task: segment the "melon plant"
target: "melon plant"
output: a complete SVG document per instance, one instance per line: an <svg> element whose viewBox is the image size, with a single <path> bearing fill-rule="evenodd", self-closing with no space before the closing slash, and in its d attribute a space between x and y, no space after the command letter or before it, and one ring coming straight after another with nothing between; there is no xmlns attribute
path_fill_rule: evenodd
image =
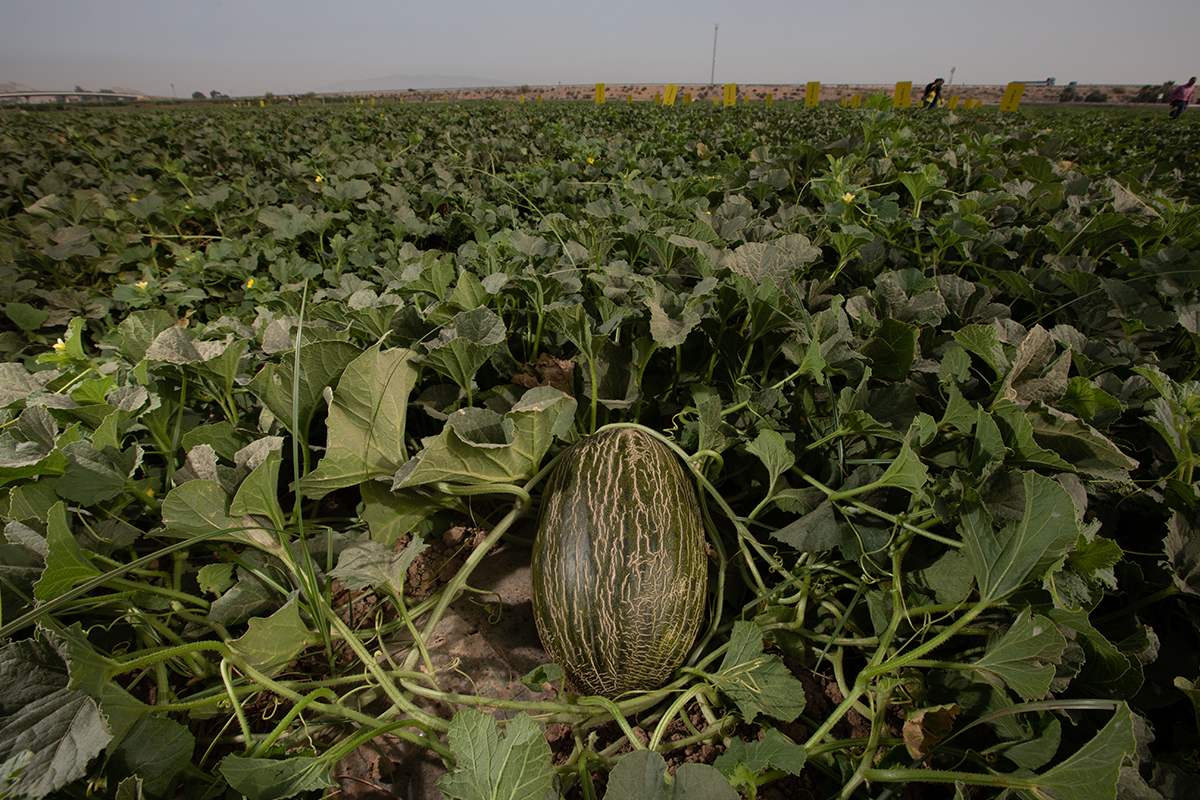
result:
<svg viewBox="0 0 1200 800"><path fill-rule="evenodd" d="M615 697L629 691L655 689L667 682L691 649L702 621L706 581L704 536L695 487L681 463L667 446L646 432L631 428L610 428L579 441L565 451L548 482L542 502L532 560L532 601L538 632L547 651L581 692Z"/></svg>

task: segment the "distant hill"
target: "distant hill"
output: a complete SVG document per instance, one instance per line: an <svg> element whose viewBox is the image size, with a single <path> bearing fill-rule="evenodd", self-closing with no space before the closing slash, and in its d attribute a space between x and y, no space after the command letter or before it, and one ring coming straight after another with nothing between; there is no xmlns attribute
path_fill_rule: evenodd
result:
<svg viewBox="0 0 1200 800"><path fill-rule="evenodd" d="M408 89L425 90L491 87L512 85L507 82L467 76L425 75L420 76L398 75L389 75L364 79L339 81L320 87L317 91L321 93L355 92L360 91L402 91Z"/></svg>

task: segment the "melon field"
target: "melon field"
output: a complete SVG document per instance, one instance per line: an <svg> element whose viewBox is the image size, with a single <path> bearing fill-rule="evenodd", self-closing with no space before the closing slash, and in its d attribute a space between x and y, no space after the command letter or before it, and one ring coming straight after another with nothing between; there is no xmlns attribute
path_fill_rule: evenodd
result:
<svg viewBox="0 0 1200 800"><path fill-rule="evenodd" d="M304 107L5 110L0 126L0 798L449 798L453 800L824 798L1182 798L1196 795L1200 732L1200 125L1156 111L917 111L876 95L863 106L448 103ZM560 453L610 425L635 429L673 452L687 484L703 528L702 616L680 621L696 638L664 685L611 696L584 695L540 645L530 604L529 569L541 505ZM646 471L611 481L576 474L585 492L653 494L662 477ZM541 613L583 614L563 591ZM578 635L604 635L603 619Z"/></svg>

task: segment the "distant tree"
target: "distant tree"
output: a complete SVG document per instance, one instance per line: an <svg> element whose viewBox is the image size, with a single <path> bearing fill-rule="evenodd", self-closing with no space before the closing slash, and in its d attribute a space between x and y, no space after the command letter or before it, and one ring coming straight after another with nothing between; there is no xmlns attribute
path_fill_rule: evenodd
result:
<svg viewBox="0 0 1200 800"><path fill-rule="evenodd" d="M1106 102L1108 99L1108 95L1104 92L1097 89L1092 91L1084 98L1085 102L1096 103Z"/></svg>
<svg viewBox="0 0 1200 800"><path fill-rule="evenodd" d="M192 99L197 100L205 100L205 94L201 91L197 90L192 93Z"/></svg>
<svg viewBox="0 0 1200 800"><path fill-rule="evenodd" d="M228 95L227 95L216 90L212 90L210 93L210 99L228 99Z"/></svg>
<svg viewBox="0 0 1200 800"><path fill-rule="evenodd" d="M1075 88L1071 86L1069 86L1062 89L1059 96L1059 102L1064 103L1073 101L1078 99Z"/></svg>

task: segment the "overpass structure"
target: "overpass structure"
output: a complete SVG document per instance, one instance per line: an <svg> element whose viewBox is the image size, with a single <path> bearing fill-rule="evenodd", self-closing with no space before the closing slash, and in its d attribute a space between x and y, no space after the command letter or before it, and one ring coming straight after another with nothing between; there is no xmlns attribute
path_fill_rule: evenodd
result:
<svg viewBox="0 0 1200 800"><path fill-rule="evenodd" d="M23 100L27 103L32 102L34 98L48 98L47 102L71 102L68 98L83 100L87 99L112 100L128 100L149 99L147 95L136 93L102 91L54 90L23 90L8 92L0 92L0 102L9 100L17 102Z"/></svg>

